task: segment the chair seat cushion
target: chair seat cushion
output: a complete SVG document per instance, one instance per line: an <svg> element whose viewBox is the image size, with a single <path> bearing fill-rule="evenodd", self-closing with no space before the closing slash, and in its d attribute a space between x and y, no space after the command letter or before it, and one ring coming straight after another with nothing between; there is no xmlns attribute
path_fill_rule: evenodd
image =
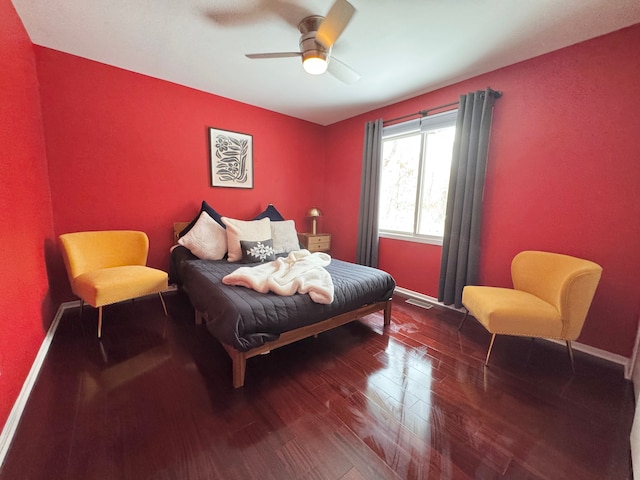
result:
<svg viewBox="0 0 640 480"><path fill-rule="evenodd" d="M468 310L490 333L537 337L560 338L562 330L562 324L560 314L554 306L527 292L505 288L478 286L465 286L463 290L462 303Z"/></svg>
<svg viewBox="0 0 640 480"><path fill-rule="evenodd" d="M131 266L122 266L102 269L89 272L80 275L73 280L73 292L92 306L97 307L135 298L150 294L166 291L168 287L168 274L164 271L144 266L135 265Z"/></svg>

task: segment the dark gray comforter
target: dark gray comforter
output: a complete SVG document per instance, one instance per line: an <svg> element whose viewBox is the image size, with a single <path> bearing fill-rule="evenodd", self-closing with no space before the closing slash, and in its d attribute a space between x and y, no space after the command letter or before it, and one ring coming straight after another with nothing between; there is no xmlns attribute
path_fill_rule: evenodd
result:
<svg viewBox="0 0 640 480"><path fill-rule="evenodd" d="M334 285L334 301L331 305L316 304L306 295L280 296L270 293L264 294L242 287L224 285L221 280L226 275L241 266L251 265L198 259L185 248L180 246L173 250L171 258L171 279L186 291L194 308L207 315L206 327L217 339L242 351L246 351L278 338L281 333L321 321L352 310L367 304L390 299L395 287L395 281L388 273L372 268L333 259L326 269L331 275Z"/></svg>

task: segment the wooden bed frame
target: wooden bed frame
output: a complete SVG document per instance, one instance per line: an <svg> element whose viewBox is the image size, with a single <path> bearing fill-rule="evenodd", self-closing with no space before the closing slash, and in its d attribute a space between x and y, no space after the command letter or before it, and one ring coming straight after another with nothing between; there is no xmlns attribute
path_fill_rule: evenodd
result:
<svg viewBox="0 0 640 480"><path fill-rule="evenodd" d="M175 222L173 225L173 240L176 244L179 238L179 233L191 222Z"/></svg>
<svg viewBox="0 0 640 480"><path fill-rule="evenodd" d="M302 327L282 333L277 340L267 342L263 345L243 352L230 345L220 342L232 360L233 384L234 388L241 388L244 384L246 369L246 360L255 356L268 353L272 350L318 334L346 324L378 311L384 311L384 327L390 326L391 319L392 299L365 305L356 309L307 326ZM189 222L175 222L174 227L174 240L178 239L178 234ZM206 320L206 313L195 310L195 319L197 325Z"/></svg>
<svg viewBox="0 0 640 480"><path fill-rule="evenodd" d="M384 326L390 326L392 299L369 304L337 316L309 325L282 333L277 340L267 342L263 345L243 352L223 342L220 342L232 360L233 384L234 388L241 388L244 384L246 365L246 360L255 356L268 353L272 350L318 334L346 324L378 311L384 310ZM196 323L201 324L206 318L206 314L195 310Z"/></svg>

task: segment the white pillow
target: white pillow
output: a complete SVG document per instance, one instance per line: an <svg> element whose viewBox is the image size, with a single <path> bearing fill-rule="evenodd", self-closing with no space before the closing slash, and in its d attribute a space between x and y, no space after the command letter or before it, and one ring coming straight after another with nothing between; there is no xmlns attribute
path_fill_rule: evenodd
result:
<svg viewBox="0 0 640 480"><path fill-rule="evenodd" d="M179 239L178 244L188 248L193 254L202 259L219 260L223 258L227 251L227 237L225 229L219 224L207 213L203 211L194 225L189 232Z"/></svg>
<svg viewBox="0 0 640 480"><path fill-rule="evenodd" d="M300 247L294 220L287 220L283 221L271 221L270 228L271 226L271 237L273 241L273 249L276 254L283 253L288 253L288 252L301 249Z"/></svg>
<svg viewBox="0 0 640 480"><path fill-rule="evenodd" d="M242 260L242 251L240 243L241 240L250 241L263 241L271 239L270 219L266 217L260 220L246 221L239 220L226 217L221 218L227 227L226 231L227 235L228 255L228 262L236 262Z"/></svg>

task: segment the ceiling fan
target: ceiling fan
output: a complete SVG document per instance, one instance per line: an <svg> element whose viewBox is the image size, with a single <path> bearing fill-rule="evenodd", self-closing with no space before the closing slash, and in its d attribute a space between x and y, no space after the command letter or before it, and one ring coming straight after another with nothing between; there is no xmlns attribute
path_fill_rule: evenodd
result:
<svg viewBox="0 0 640 480"><path fill-rule="evenodd" d="M299 42L300 52L284 52L245 54L249 59L267 59L291 57L301 57L305 71L314 75L318 75L327 71L343 82L349 84L358 80L360 76L351 68L331 55L332 47L352 18L356 10L347 0L336 0L325 17L318 15L307 16L299 22L298 29L301 34Z"/></svg>

